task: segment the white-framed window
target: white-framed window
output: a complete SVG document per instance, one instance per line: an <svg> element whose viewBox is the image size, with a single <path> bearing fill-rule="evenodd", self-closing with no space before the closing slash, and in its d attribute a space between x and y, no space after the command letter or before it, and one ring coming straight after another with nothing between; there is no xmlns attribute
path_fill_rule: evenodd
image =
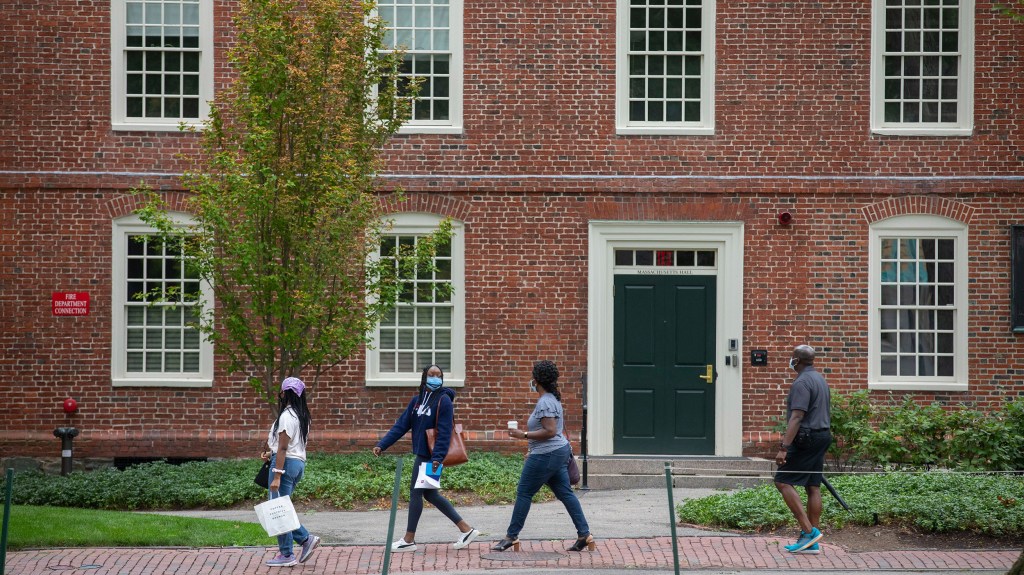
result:
<svg viewBox="0 0 1024 575"><path fill-rule="evenodd" d="M196 328L197 317L195 297L207 298L210 294L184 260L179 249L155 240L154 230L134 215L113 221L112 250L112 385L124 386L211 387L213 379L213 346ZM175 214L175 219L182 224L188 223L187 215ZM163 294L158 302L144 294Z"/></svg>
<svg viewBox="0 0 1024 575"><path fill-rule="evenodd" d="M438 271L416 275L402 295L399 302L377 328L367 352L367 386L398 385L419 386L423 368L432 364L440 365L445 375L445 385L451 387L463 386L465 378L465 298L463 225L453 220L451 243L439 250L436 260ZM384 236L378 258L387 259L401 245L415 245L419 238L436 230L442 219L432 214L416 213L403 213L389 216L393 223L391 230ZM450 289L438 290L445 284L450 284Z"/></svg>
<svg viewBox="0 0 1024 575"><path fill-rule="evenodd" d="M869 260L869 389L893 390L965 391L968 385L967 355L968 333L968 231L966 225L940 216L908 215L890 218L874 223L870 229Z"/></svg>
<svg viewBox="0 0 1024 575"><path fill-rule="evenodd" d="M618 134L655 134L706 135L714 133L715 23L716 0L617 0L616 125Z"/></svg>
<svg viewBox="0 0 1024 575"><path fill-rule="evenodd" d="M463 82L463 0L379 0L377 4L378 15L389 26L384 41L385 48L406 50L399 78L421 78L422 82L418 96L412 103L411 116L400 129L400 133L462 133Z"/></svg>
<svg viewBox="0 0 1024 575"><path fill-rule="evenodd" d="M209 114L209 102L213 97L213 0L111 0L111 123L114 130L178 130L181 123L198 126Z"/></svg>
<svg viewBox="0 0 1024 575"><path fill-rule="evenodd" d="M901 135L970 135L973 127L974 43L974 0L873 0L871 74L871 128L874 133Z"/></svg>

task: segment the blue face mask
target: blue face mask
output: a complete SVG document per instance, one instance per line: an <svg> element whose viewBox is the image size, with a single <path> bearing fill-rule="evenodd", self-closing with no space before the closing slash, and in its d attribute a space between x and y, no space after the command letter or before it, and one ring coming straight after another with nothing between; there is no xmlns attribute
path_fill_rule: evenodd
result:
<svg viewBox="0 0 1024 575"><path fill-rule="evenodd" d="M426 379L426 386L429 390L434 391L438 389L442 386L442 378L435 376L428 376Z"/></svg>

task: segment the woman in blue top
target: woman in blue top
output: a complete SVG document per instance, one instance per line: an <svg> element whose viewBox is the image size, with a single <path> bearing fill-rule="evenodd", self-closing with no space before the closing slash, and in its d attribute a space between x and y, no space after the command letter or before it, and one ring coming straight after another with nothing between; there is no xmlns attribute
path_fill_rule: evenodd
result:
<svg viewBox="0 0 1024 575"><path fill-rule="evenodd" d="M531 506L533 496L546 484L565 507L573 522L577 532L577 540L568 550L573 551L594 550L595 544L582 508L569 483L567 464L572 449L563 434L564 420L558 383L559 371L553 362L545 360L536 363L533 367L531 389L537 392L539 397L533 412L529 417L526 430L508 429L509 437L527 439L529 452L524 464L518 486L512 517L504 538L491 549L495 551L504 551L511 547L518 551L520 546L518 538Z"/></svg>
<svg viewBox="0 0 1024 575"><path fill-rule="evenodd" d="M411 430L412 450L415 455L411 486L406 536L392 542L392 552L416 551L415 533L423 508L424 498L456 524L462 534L452 546L456 550L465 548L479 536L480 532L464 521L451 503L435 489L416 489L415 482L421 465L425 462L431 462L433 471L437 470L447 453L453 428L453 401L456 395L454 391L443 387L443 373L440 367L432 364L423 370L419 392L410 402L408 406L389 431L371 451L378 456ZM426 430L436 426L435 448L432 454L426 439Z"/></svg>

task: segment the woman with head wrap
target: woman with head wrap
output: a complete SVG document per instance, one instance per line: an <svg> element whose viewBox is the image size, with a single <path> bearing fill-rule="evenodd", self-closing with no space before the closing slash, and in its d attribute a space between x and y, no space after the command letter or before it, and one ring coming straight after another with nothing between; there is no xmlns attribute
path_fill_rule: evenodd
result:
<svg viewBox="0 0 1024 575"><path fill-rule="evenodd" d="M304 393L305 383L297 377L289 377L283 380L279 394L279 414L268 435L267 445L269 450L263 457L272 461L269 495L271 499L282 496L291 495L304 473L306 458L306 449L311 420ZM279 554L266 563L270 566L277 567L290 566L307 561L320 543L320 537L311 535L301 523L298 529L277 536ZM293 552L293 543L301 544L301 551L297 557Z"/></svg>
<svg viewBox="0 0 1024 575"><path fill-rule="evenodd" d="M570 485L567 467L568 459L571 455L571 447L563 434L564 420L558 383L559 371L553 362L545 360L534 364L530 386L538 395L538 400L527 422L526 430L511 427L508 431L509 437L527 440L529 452L524 464L518 486L512 517L504 538L491 548L495 551L504 551L511 547L518 551L520 546L519 535L524 526L534 495L546 484L563 504L573 522L577 532L577 539L568 551L594 550L595 544L580 503Z"/></svg>

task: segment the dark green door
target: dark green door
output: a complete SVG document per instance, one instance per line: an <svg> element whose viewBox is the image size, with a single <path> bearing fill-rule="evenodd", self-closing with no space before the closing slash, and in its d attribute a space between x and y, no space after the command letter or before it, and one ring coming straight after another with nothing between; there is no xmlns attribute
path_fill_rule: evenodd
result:
<svg viewBox="0 0 1024 575"><path fill-rule="evenodd" d="M715 276L653 276L615 275L614 448L616 454L715 454L714 417L715 391L713 368L715 355Z"/></svg>

